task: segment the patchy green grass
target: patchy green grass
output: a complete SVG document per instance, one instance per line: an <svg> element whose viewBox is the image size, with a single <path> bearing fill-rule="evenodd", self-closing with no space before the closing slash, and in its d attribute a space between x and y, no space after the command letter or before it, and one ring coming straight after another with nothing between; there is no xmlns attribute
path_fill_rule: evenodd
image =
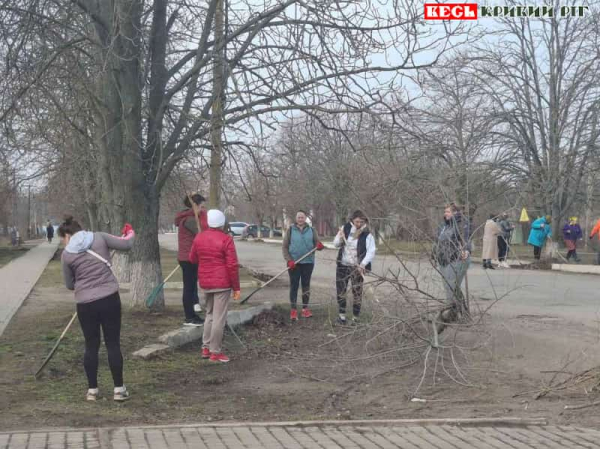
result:
<svg viewBox="0 0 600 449"><path fill-rule="evenodd" d="M10 240L4 237L0 237L0 268L15 259L25 254L31 248L36 245L30 242L26 242L18 247L14 247L10 244Z"/></svg>
<svg viewBox="0 0 600 449"><path fill-rule="evenodd" d="M124 358L124 379L134 397L125 404L112 402L112 379L107 365L105 347L100 348L99 386L102 398L94 403L85 402L84 397L87 386L82 364L84 341L78 321L74 323L40 378L35 381L33 374L51 348L73 312L73 304L65 300L37 313L19 313L0 339L0 383L7 391L0 396L0 419L5 429L18 429L69 426L80 427L137 424L163 424L171 422L196 422L229 419L263 419L290 414L304 419L317 413L318 403L314 403L306 416L308 405L294 411L295 400L289 397L283 381L288 375L274 384L275 393L265 391L271 384L270 369L264 360L256 360L257 351L286 351L286 338L279 330L273 337L256 328L238 329L239 334L254 348L242 348L235 338L227 333L224 344L233 361L229 365L213 364L199 358L200 343L196 342L146 361L131 357L132 352L155 340L156 336L178 327L181 322L181 307L168 307L162 314L123 309L121 341ZM287 321L281 311L275 311L259 324L268 327L274 318L275 328L283 330ZM259 388L247 389L247 382L254 384ZM224 397L237 399L223 401ZM313 332L309 329L303 329L308 334Z"/></svg>
<svg viewBox="0 0 600 449"><path fill-rule="evenodd" d="M132 389L139 394L134 409L114 404L112 400L102 400L93 405L82 400L87 387L82 368L82 359L84 344L83 336L78 323L74 323L40 379L36 381L32 374L52 347L73 312L73 304L61 303L39 315L19 317L9 328L0 341L0 383L12 385L0 400L1 420L6 423L11 422L13 427L20 427L22 422L13 420L11 416L29 416L34 427L44 427L58 421L75 426L102 422L116 424L133 416L140 420L148 405L167 413L170 407L177 407L177 395L164 387L164 377L181 370L193 372L198 366L197 351L192 349L147 362L131 357L130 353L145 345L149 341L155 341L156 336L179 326L181 321L181 308L167 308L163 313L123 310L122 343L126 369L125 376L127 384L136 386ZM112 379L106 363L106 354L103 346L100 352L99 384L105 396L112 392Z"/></svg>
<svg viewBox="0 0 600 449"><path fill-rule="evenodd" d="M4 246L6 247L0 247L0 268L7 264L13 260L21 256L26 253L30 249L27 247L23 247L23 246L15 248Z"/></svg>

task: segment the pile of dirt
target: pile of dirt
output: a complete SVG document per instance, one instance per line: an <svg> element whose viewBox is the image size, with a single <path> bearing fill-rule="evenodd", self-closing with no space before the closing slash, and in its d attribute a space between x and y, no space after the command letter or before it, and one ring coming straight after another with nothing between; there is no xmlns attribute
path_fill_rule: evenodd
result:
<svg viewBox="0 0 600 449"><path fill-rule="evenodd" d="M281 310L277 309L270 309L262 312L258 315L254 317L250 325L254 326L259 327L269 326L282 327L286 325L286 319L284 314Z"/></svg>

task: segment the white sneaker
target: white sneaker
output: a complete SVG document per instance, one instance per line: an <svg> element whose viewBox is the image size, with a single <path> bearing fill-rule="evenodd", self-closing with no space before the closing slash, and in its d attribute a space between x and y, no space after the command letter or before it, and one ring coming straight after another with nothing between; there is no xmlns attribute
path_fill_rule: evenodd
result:
<svg viewBox="0 0 600 449"><path fill-rule="evenodd" d="M114 398L113 396L114 401L122 402L127 401L131 397L125 386L121 387L116 387L114 390Z"/></svg>
<svg viewBox="0 0 600 449"><path fill-rule="evenodd" d="M100 397L98 388L94 389L88 389L86 396L86 400L89 401L95 401Z"/></svg>
<svg viewBox="0 0 600 449"><path fill-rule="evenodd" d="M504 261L502 263L502 267L504 268L508 268L506 269L510 268L510 264L509 266L508 262Z"/></svg>

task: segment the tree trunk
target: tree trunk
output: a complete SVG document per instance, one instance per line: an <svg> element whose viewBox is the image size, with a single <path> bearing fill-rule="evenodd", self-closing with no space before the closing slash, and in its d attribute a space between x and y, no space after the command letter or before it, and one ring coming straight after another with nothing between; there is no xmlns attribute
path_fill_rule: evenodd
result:
<svg viewBox="0 0 600 449"><path fill-rule="evenodd" d="M224 23L224 19L223 0L217 0L217 5L215 13L215 49L213 72L213 93L214 101L212 106L211 125L211 140L212 144L210 170L210 180L209 203L210 207L218 209L220 205L222 166L222 133L224 80L223 50L219 48L223 45Z"/></svg>
<svg viewBox="0 0 600 449"><path fill-rule="evenodd" d="M129 266L131 275L132 297L132 307L143 307L146 299L155 286L162 282L162 271L160 257L160 250L158 238L158 220L160 208L159 194L153 185L147 185L133 192L133 199L138 202L130 211L132 221L139 230L136 235L136 242L129 258ZM162 290L153 305L153 310L162 310L164 306L164 295Z"/></svg>

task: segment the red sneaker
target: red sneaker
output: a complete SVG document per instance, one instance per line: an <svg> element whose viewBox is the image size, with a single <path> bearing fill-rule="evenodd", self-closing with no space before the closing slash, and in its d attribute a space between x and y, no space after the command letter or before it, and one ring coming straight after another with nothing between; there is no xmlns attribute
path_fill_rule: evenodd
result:
<svg viewBox="0 0 600 449"><path fill-rule="evenodd" d="M302 310L302 317L305 318L311 318L313 315L311 311L307 308L306 308Z"/></svg>
<svg viewBox="0 0 600 449"><path fill-rule="evenodd" d="M298 319L298 313L297 309L293 308L295 309L291 309L290 316L291 321L297 321Z"/></svg>
<svg viewBox="0 0 600 449"><path fill-rule="evenodd" d="M202 348L201 357L203 359L209 359L211 355L209 348L204 347Z"/></svg>
<svg viewBox="0 0 600 449"><path fill-rule="evenodd" d="M230 361L230 360L227 356L222 353L217 354L213 353L211 353L210 357L210 361L213 362L219 362L226 363Z"/></svg>

